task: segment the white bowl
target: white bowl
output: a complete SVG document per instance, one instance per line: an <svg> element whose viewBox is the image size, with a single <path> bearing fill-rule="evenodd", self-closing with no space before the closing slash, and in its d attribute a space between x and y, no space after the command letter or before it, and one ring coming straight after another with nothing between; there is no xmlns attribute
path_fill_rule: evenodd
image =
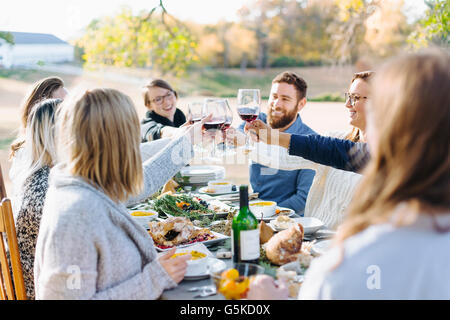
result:
<svg viewBox="0 0 450 320"><path fill-rule="evenodd" d="M146 229L150 228L149 227L148 223L151 221L156 220L158 216L157 212L153 210L134 210L130 211L130 214L136 222L137 222ZM142 215L137 215L135 214L142 213Z"/></svg>
<svg viewBox="0 0 450 320"><path fill-rule="evenodd" d="M233 185L231 182L227 181L216 180L214 181L209 181L208 184L208 191L214 193L229 193L232 191L232 187Z"/></svg>
<svg viewBox="0 0 450 320"><path fill-rule="evenodd" d="M303 225L304 230L304 234L308 235L314 233L324 226L324 223L320 220L316 218L312 217L302 217L294 219L294 220Z"/></svg>
<svg viewBox="0 0 450 320"><path fill-rule="evenodd" d="M249 207L250 211L254 214L256 218L265 218L273 216L277 213L276 212L277 203L273 201L258 200L250 202Z"/></svg>
<svg viewBox="0 0 450 320"><path fill-rule="evenodd" d="M191 254L192 258L191 259L187 261L187 268L185 276L194 276L202 274L205 274L207 271L208 254L205 252L200 251L192 249L191 247L190 249L184 248L186 249L181 249L177 250L174 256L180 255L183 254ZM193 253L193 251L197 251L197 255L203 255L202 257L198 257L196 258Z"/></svg>

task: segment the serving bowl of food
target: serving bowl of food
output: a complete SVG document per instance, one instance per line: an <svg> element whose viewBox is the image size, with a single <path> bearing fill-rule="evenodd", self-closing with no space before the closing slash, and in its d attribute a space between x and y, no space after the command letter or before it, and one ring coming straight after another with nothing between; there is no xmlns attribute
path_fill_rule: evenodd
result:
<svg viewBox="0 0 450 320"><path fill-rule="evenodd" d="M130 214L136 222L146 229L150 229L148 223L158 218L158 214L156 211L149 209L145 210L132 210L131 209Z"/></svg>
<svg viewBox="0 0 450 320"><path fill-rule="evenodd" d="M259 274L264 274L264 268L256 264L246 263L235 263L230 267L225 267L219 264L209 266L209 272L212 280L218 292L224 296L228 300L237 300L246 298L250 283L253 277Z"/></svg>
<svg viewBox="0 0 450 320"><path fill-rule="evenodd" d="M207 192L210 193L215 193L219 194L230 193L232 190L233 185L231 182L227 181L216 180L214 181L209 181L208 184Z"/></svg>
<svg viewBox="0 0 450 320"><path fill-rule="evenodd" d="M190 254L191 256L190 260L187 261L187 268L185 276L193 276L206 273L207 269L208 254L197 250L189 249L180 249L170 258L173 258L184 255Z"/></svg>
<svg viewBox="0 0 450 320"><path fill-rule="evenodd" d="M257 201L252 201L249 203L249 207L250 211L254 214L256 218L265 218L274 216L276 213L277 203L273 201L255 200Z"/></svg>

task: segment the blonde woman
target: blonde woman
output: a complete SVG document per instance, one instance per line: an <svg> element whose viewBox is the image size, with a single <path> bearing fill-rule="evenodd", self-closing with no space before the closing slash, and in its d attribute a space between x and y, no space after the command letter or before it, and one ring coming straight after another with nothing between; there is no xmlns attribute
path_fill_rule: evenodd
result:
<svg viewBox="0 0 450 320"><path fill-rule="evenodd" d="M272 145L259 144L257 149L250 154L252 161L263 164L269 167L284 170L288 170L311 169L315 171L314 179L308 193L304 213L304 217L314 217L320 219L329 229L336 229L342 222L344 218L344 214L352 198L356 187L362 176L359 174L330 167L313 162L300 157L289 155L287 149L278 146ZM365 106L370 95L369 82L375 72L369 71L354 73L350 86L345 105L349 110L350 123L353 127L351 131L347 133L342 132L330 133L329 136L343 139L347 139L353 142L365 142L366 123Z"/></svg>
<svg viewBox="0 0 450 320"><path fill-rule="evenodd" d="M373 83L372 100L368 107L368 129L367 136L372 158L364 173L364 177L351 204L347 218L338 232L335 244L327 253L313 261L305 276L305 280L299 294L299 299L450 299L450 201L450 103L450 97L446 89L450 87L450 55L443 51L427 51L422 53L398 57L384 66L376 75ZM285 287L280 289L265 278L257 281L250 290L252 298L268 298L258 294L262 289L279 297L286 297Z"/></svg>
<svg viewBox="0 0 450 320"><path fill-rule="evenodd" d="M52 169L36 251L35 272L36 299L157 299L164 289L175 287L183 278L189 257L180 257L169 259L174 250L158 259L154 245L146 230L133 220L126 209L126 205L145 199L156 191L183 166L187 164L191 157L193 135L201 132L202 122L186 128L182 136L173 138L171 142L142 165L139 140L139 120L133 104L129 97L114 89L95 89L73 99L68 99L62 104L57 117L57 152L60 163Z"/></svg>
<svg viewBox="0 0 450 320"><path fill-rule="evenodd" d="M61 78L55 76L51 76L40 80L33 84L25 97L21 107L21 124L18 135L11 145L10 155L10 159L12 162L9 174L10 179L13 184L13 210L16 215L18 211L18 206L22 201L20 197L23 192L21 189L25 180L28 176L27 172L29 163L33 159L27 158L24 154L24 150L26 138L25 137L29 116L34 106L40 102L47 99L63 99L67 95L67 91Z"/></svg>
<svg viewBox="0 0 450 320"><path fill-rule="evenodd" d="M54 139L54 125L55 113L57 106L62 100L58 99L49 99L37 104L31 111L26 128L26 137L27 143L24 147L24 153L29 161L24 169L24 173L27 177L23 186L23 195L18 214L15 221L19 248L27 295L29 299L35 299L33 274L35 250L44 202L48 187L48 178L50 169L53 165L56 158L56 153Z"/></svg>

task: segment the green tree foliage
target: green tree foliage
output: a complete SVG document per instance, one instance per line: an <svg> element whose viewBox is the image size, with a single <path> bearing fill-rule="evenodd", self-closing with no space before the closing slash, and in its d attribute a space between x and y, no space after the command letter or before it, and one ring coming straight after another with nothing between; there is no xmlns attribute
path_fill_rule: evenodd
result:
<svg viewBox="0 0 450 320"><path fill-rule="evenodd" d="M148 13L143 12L138 15L133 15L131 9L124 7L117 15L92 21L87 28L85 34L76 44L85 52L82 57L87 67L107 66L152 68L164 74L169 72L177 76L181 76L196 59L195 49L197 42L186 27L177 20L170 16L161 5L162 13L156 12L155 8Z"/></svg>
<svg viewBox="0 0 450 320"><path fill-rule="evenodd" d="M0 31L0 39L4 39L6 42L10 44L14 44L14 38L12 34L8 32L4 32Z"/></svg>
<svg viewBox="0 0 450 320"><path fill-rule="evenodd" d="M426 47L432 44L446 48L450 48L450 22L449 18L450 10L450 0L430 0L425 2L428 7L424 17L418 23L417 29L409 36L408 41L410 43L416 48Z"/></svg>

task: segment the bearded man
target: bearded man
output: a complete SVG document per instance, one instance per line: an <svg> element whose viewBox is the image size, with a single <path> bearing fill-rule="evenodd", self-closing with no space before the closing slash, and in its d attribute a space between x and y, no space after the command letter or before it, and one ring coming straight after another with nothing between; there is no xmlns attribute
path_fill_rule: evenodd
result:
<svg viewBox="0 0 450 320"><path fill-rule="evenodd" d="M268 102L268 114L260 113L258 117L262 121L267 123L270 127L286 133L308 135L310 134L315 135L314 131L302 122L299 112L306 104L306 97L307 85L303 78L292 72L284 72L273 78L270 96ZM314 177L315 172L309 169L295 170L290 171L273 169L254 162L250 164L250 181L253 191L259 193L259 199L276 201L280 207L287 207L301 214L304 210L308 193ZM242 123L239 128L242 132L246 123Z"/></svg>

